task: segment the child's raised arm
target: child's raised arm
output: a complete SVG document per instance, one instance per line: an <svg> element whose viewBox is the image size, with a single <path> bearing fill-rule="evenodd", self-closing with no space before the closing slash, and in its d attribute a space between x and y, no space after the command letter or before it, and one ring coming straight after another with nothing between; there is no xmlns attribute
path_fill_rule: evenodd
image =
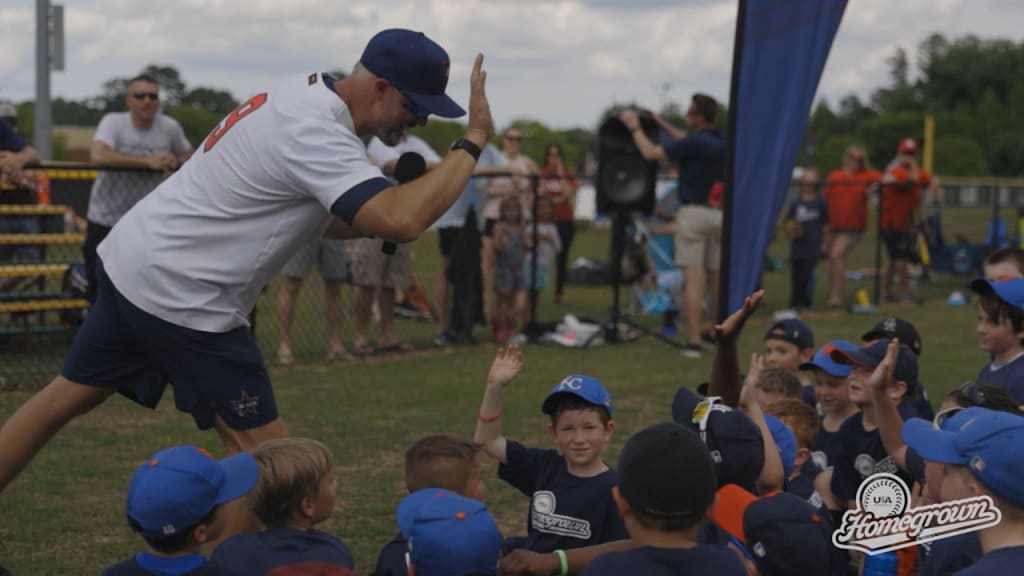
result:
<svg viewBox="0 0 1024 576"><path fill-rule="evenodd" d="M490 369L480 410L479 409L474 441L482 446L483 450L503 464L507 463L506 448L506 439L503 435L501 422L504 388L520 373L522 366L522 355L518 346L512 345L506 348L499 348Z"/></svg>
<svg viewBox="0 0 1024 576"><path fill-rule="evenodd" d="M901 436L903 420L898 410L897 403L888 395L888 387L893 383L895 366L899 352L899 339L892 339L887 346L885 358L875 368L869 380L872 392L878 430L886 452L900 470L907 470L907 447Z"/></svg>
<svg viewBox="0 0 1024 576"><path fill-rule="evenodd" d="M762 494L783 488L785 479L784 468L779 451L759 403L758 398L757 384L761 377L763 369L763 358L755 353L751 355L750 365L740 393L739 407L758 427L762 433L764 452L764 464L758 480L758 487Z"/></svg>

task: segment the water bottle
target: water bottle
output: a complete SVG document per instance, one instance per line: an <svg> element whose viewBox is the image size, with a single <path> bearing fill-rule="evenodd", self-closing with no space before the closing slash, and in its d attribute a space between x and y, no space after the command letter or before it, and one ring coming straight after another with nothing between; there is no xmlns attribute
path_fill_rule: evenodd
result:
<svg viewBox="0 0 1024 576"><path fill-rule="evenodd" d="M897 576L899 565L899 558L896 552L885 552L873 555L869 555L865 557L864 566L862 576Z"/></svg>

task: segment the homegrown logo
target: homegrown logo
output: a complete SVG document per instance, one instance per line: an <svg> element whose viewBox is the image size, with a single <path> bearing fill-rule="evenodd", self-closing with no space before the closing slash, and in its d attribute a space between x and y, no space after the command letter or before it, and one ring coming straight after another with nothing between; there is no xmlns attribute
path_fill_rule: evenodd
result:
<svg viewBox="0 0 1024 576"><path fill-rule="evenodd" d="M857 508L844 513L841 525L833 534L833 543L836 547L877 554L978 530L996 525L1001 521L1001 513L987 495L913 508L909 508L910 490L902 479L890 473L879 473L871 476L861 483L856 496Z"/></svg>

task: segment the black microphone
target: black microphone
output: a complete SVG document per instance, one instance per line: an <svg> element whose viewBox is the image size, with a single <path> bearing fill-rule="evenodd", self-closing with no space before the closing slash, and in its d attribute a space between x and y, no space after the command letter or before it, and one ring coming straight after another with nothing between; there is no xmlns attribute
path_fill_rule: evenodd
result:
<svg viewBox="0 0 1024 576"><path fill-rule="evenodd" d="M424 175L426 171L426 163L423 156L415 152L405 152L399 158L396 164L394 173L395 178L400 185L411 181ZM384 241L381 249L384 254L393 255L396 251L397 247L396 243Z"/></svg>

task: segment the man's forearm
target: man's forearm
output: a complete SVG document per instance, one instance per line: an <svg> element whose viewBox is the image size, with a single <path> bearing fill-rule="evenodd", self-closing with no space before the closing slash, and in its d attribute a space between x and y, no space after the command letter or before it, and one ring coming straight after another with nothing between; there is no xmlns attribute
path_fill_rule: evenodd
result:
<svg viewBox="0 0 1024 576"><path fill-rule="evenodd" d="M99 151L94 150L91 154L91 162L100 166L131 168L150 168L147 157L126 155L111 150Z"/></svg>

